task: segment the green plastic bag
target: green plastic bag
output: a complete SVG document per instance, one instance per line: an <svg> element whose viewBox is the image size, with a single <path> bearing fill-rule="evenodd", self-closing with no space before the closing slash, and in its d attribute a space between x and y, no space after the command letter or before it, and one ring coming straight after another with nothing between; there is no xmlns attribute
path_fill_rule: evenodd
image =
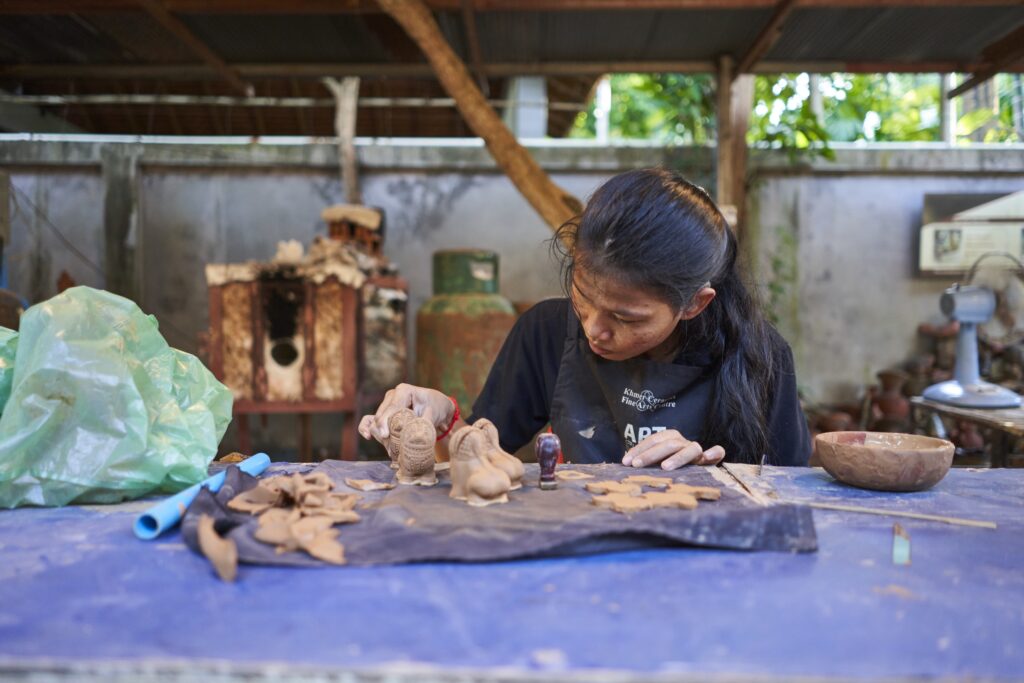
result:
<svg viewBox="0 0 1024 683"><path fill-rule="evenodd" d="M21 320L9 397L0 417L0 508L27 505L58 506L72 502L113 503L155 492L174 492L201 481L231 418L232 395L194 356L169 347L159 332L156 318L144 314L134 302L114 294L78 286L27 310ZM0 393L6 376L0 372Z"/></svg>
<svg viewBox="0 0 1024 683"><path fill-rule="evenodd" d="M0 412L1 414L10 396L13 379L15 356L19 337L18 332L0 326Z"/></svg>

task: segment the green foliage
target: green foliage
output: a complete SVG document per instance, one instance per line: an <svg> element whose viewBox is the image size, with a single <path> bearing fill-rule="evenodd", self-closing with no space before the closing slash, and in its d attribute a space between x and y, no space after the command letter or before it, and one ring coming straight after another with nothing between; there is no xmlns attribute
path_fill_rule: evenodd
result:
<svg viewBox="0 0 1024 683"><path fill-rule="evenodd" d="M828 142L879 141L898 142L937 141L941 140L939 77L935 74L822 74L817 80L822 105L817 115L813 109L811 91L814 80L806 73L756 77L753 108L748 135L749 143L784 150L792 157L811 155L833 156ZM611 139L646 139L668 144L705 144L715 139L715 84L713 76L705 74L612 74L612 103L609 119ZM977 130L984 130L984 142L1021 141L1023 132L1014 126L1014 106L1024 107L1024 88L1019 75L1000 74L996 77L999 111L981 109L961 114L957 127L958 137L965 140ZM594 104L579 116L570 135L577 138L595 137Z"/></svg>

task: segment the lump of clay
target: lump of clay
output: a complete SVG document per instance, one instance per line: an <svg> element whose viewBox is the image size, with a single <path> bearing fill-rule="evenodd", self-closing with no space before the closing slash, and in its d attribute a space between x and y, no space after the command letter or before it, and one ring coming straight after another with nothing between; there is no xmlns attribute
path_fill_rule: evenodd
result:
<svg viewBox="0 0 1024 683"><path fill-rule="evenodd" d="M200 516L197 527L198 539L200 549L205 557L210 561L221 580L231 582L235 580L237 573L238 554L235 542L231 539L222 538L215 530L213 518L205 514Z"/></svg>
<svg viewBox="0 0 1024 683"><path fill-rule="evenodd" d="M499 433L495 425L489 420L482 418L473 423L473 427L483 431L487 436L492 448L488 453L487 457L491 464L505 472L511 482L511 490L516 490L521 488L525 469L523 464L519 459L503 450L500 445Z"/></svg>
<svg viewBox="0 0 1024 683"><path fill-rule="evenodd" d="M391 463L392 469L398 469L401 444L403 431L406 424L416 418L415 414L412 410L406 409L401 409L389 417L388 424L389 435L386 447Z"/></svg>
<svg viewBox="0 0 1024 683"><path fill-rule="evenodd" d="M485 431L467 425L455 432L450 443L452 488L449 497L465 501L472 506L485 506L508 501L508 493L512 485L510 478L504 471L492 464L488 456L493 447Z"/></svg>
<svg viewBox="0 0 1024 683"><path fill-rule="evenodd" d="M436 441L436 431L432 422L425 418L414 418L405 423L402 429L397 478L399 483L405 485L413 485L432 486L437 483L435 468L434 446Z"/></svg>

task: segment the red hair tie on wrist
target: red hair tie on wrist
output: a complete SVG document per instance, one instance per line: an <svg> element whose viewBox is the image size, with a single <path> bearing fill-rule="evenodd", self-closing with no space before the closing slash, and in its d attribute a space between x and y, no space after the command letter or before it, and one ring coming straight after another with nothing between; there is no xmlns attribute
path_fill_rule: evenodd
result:
<svg viewBox="0 0 1024 683"><path fill-rule="evenodd" d="M450 396L448 397L454 407L454 412L450 423L443 433L437 437L437 441L440 441L449 435L449 434L453 429L460 416L460 409L457 401L454 397Z"/></svg>

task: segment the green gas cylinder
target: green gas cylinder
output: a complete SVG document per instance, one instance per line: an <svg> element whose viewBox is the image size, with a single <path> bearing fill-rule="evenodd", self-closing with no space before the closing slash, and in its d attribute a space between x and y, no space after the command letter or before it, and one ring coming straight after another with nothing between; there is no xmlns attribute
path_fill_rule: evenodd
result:
<svg viewBox="0 0 1024 683"><path fill-rule="evenodd" d="M517 319L513 305L498 293L499 258L496 253L484 250L464 249L438 251L433 254L433 295L418 310L416 325L416 380L418 385L437 389L457 399L464 415L468 415L476 398L482 389L494 361L508 333Z"/></svg>

